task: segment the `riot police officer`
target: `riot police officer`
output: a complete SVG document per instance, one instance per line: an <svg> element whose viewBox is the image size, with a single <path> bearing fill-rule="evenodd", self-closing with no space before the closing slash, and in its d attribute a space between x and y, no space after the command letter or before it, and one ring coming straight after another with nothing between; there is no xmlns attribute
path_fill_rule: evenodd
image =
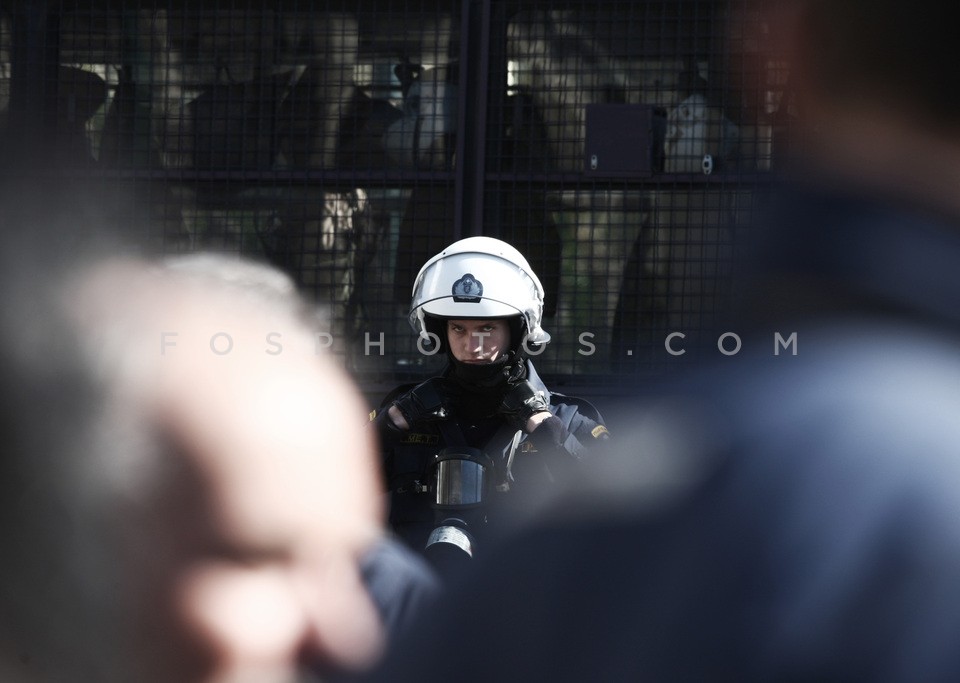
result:
<svg viewBox="0 0 960 683"><path fill-rule="evenodd" d="M531 498L554 484L572 478L597 442L609 437L599 412L588 401L548 391L531 361L551 339L542 326L544 289L523 255L509 244L489 237L470 237L453 243L425 263L414 282L409 320L423 352L445 354L447 363L442 373L415 386L403 385L385 397L374 417L384 453L384 468L391 500L390 524L401 538L433 559L450 556L470 557L478 550L477 541L510 510L515 510L517 498Z"/></svg>

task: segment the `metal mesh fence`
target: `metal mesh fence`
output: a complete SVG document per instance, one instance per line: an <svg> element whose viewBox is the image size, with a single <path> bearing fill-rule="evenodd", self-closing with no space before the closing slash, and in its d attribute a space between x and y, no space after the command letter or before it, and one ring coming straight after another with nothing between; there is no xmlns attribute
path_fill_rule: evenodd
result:
<svg viewBox="0 0 960 683"><path fill-rule="evenodd" d="M736 229L747 224L789 122L785 66L757 60L765 26L747 2L661 0L621 2L398 1L249 3L63 2L6 2L0 12L0 114L7 129L28 128L54 150L59 174L100 178L112 191L135 198L131 215L119 217L132 230L141 225L144 248L165 253L210 249L242 253L275 263L293 276L306 294L332 311L335 347L361 382L371 386L420 377L440 362L419 352L405 318L410 288L422 262L455 239L480 233L506 239L526 254L547 289L545 326L555 339L537 362L542 373L556 382L599 383L643 375L677 359L664 350L665 334L709 330L724 293Z"/></svg>

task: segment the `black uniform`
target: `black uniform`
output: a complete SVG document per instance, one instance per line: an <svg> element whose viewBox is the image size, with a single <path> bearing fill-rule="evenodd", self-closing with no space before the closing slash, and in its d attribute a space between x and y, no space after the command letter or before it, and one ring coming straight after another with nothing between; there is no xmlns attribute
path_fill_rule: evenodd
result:
<svg viewBox="0 0 960 683"><path fill-rule="evenodd" d="M430 478L435 456L446 447L465 446L482 450L492 466L491 502L472 516L470 531L478 540L489 535L515 513L517 506L534 499L546 489L575 475L580 461L587 459L596 441L608 439L608 432L598 411L586 400L548 391L531 363L527 360L520 365L523 371L512 379L523 379L549 400L546 409L554 415L530 434L523 433L505 417L502 403L511 383L503 381L487 387L462 381L457 377L455 362L440 376L418 385L403 385L384 398L375 418L383 450L385 478L391 501L390 523L395 532L414 548L422 551L435 524L435 512L431 504ZM424 393L443 406L424 418L414 421L406 432L396 428L387 414L389 406L412 390Z"/></svg>

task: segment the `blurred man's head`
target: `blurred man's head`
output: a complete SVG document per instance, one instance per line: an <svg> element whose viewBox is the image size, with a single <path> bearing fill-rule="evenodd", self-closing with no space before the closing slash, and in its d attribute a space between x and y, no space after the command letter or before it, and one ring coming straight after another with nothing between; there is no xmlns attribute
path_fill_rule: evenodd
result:
<svg viewBox="0 0 960 683"><path fill-rule="evenodd" d="M43 270L28 278L13 273L14 268L0 268L0 290L3 302L0 308L0 437L3 443L0 458L0 623L0 681L64 680L64 674L77 681L96 680L98 665L93 650L92 627L101 625L93 604L84 599L83 587L71 550L77 530L67 469L71 462L91 456L96 445L90 426L98 417L102 397L79 356L64 320L58 316L45 288L56 276Z"/></svg>
<svg viewBox="0 0 960 683"><path fill-rule="evenodd" d="M960 118L960 100L954 94L955 68L938 48L953 44L955 31L949 4L926 0L911 3L899 0L803 0L786 4L800 6L796 60L800 85L808 96L865 109L874 108L916 118L931 126L956 129Z"/></svg>
<svg viewBox="0 0 960 683"><path fill-rule="evenodd" d="M101 209L125 207L124 198L95 182L42 175L48 169L35 147L10 144L12 138L0 135L0 398L0 435L3 445L0 474L0 681L64 680L103 681L99 643L110 638L98 604L87 599L76 549L81 546L72 465L87 460L98 449L93 428L100 416L104 396L79 351L73 331L58 304L65 277L122 245ZM130 234L137 226L127 223Z"/></svg>
<svg viewBox="0 0 960 683"><path fill-rule="evenodd" d="M960 156L960 99L954 96L955 67L943 55L942 46L952 44L954 31L950 5L927 0L911 3L894 0L760 0L769 12L767 49L762 57L769 68L789 71L789 89L782 106L792 114L791 135L798 135L803 144L794 146L802 158L798 169L808 173L807 179L827 186L841 184L868 194L903 200L960 214L960 201L956 194L957 160Z"/></svg>
<svg viewBox="0 0 960 683"><path fill-rule="evenodd" d="M106 419L106 435L128 446L101 458L101 470L90 475L106 481L85 481L91 504L114 531L104 547L116 548L119 618L130 627L128 642L138 680L217 681L287 681L305 664L319 670L361 667L377 657L382 639L378 617L359 578L358 559L380 533L382 510L362 400L346 374L318 350L295 299L287 296L276 271L245 263L214 259L207 262L190 260L144 272L142 264L117 262L99 267L75 292L74 308L88 331L91 356L96 355L116 401Z"/></svg>

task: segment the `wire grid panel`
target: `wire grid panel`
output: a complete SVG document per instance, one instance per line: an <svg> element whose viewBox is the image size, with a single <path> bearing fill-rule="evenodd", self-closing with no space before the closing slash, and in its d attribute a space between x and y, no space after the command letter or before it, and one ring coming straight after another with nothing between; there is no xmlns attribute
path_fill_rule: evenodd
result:
<svg viewBox="0 0 960 683"><path fill-rule="evenodd" d="M134 196L138 214L127 222L148 224L147 247L165 254L206 249L239 253L270 262L289 273L306 294L330 311L336 349L365 383L388 383L434 371L440 360L420 353L405 318L410 289L419 265L454 239L481 232L511 241L526 254L547 288L546 323L555 339L538 363L554 379L632 377L675 359L664 354L663 337L673 330L693 334L710 328L723 293L735 229L749 220L757 186L773 167L787 118L786 67L759 59L763 22L737 3L678 1L469 3L481 10L461 17L459 2L335 2L316 1L261 6L251 3L45 3L40 18L29 3L12 3L0 15L0 115L37 113L54 138L61 173L102 177L111 191ZM467 213L464 197L481 197L479 212ZM10 97L18 72L30 81ZM592 140L605 152L590 155Z"/></svg>
<svg viewBox="0 0 960 683"><path fill-rule="evenodd" d="M634 377L679 362L665 347L666 336L676 332L692 338L717 328L733 256L737 228L748 225L754 207L756 190L772 167L777 101L770 96L784 85L770 68L759 69L758 44L764 36L761 20L744 5L713 2L660 1L587 3L527 2L493 15L490 93L487 229L513 242L530 257L546 286L548 321L555 338L538 365L555 377Z"/></svg>

